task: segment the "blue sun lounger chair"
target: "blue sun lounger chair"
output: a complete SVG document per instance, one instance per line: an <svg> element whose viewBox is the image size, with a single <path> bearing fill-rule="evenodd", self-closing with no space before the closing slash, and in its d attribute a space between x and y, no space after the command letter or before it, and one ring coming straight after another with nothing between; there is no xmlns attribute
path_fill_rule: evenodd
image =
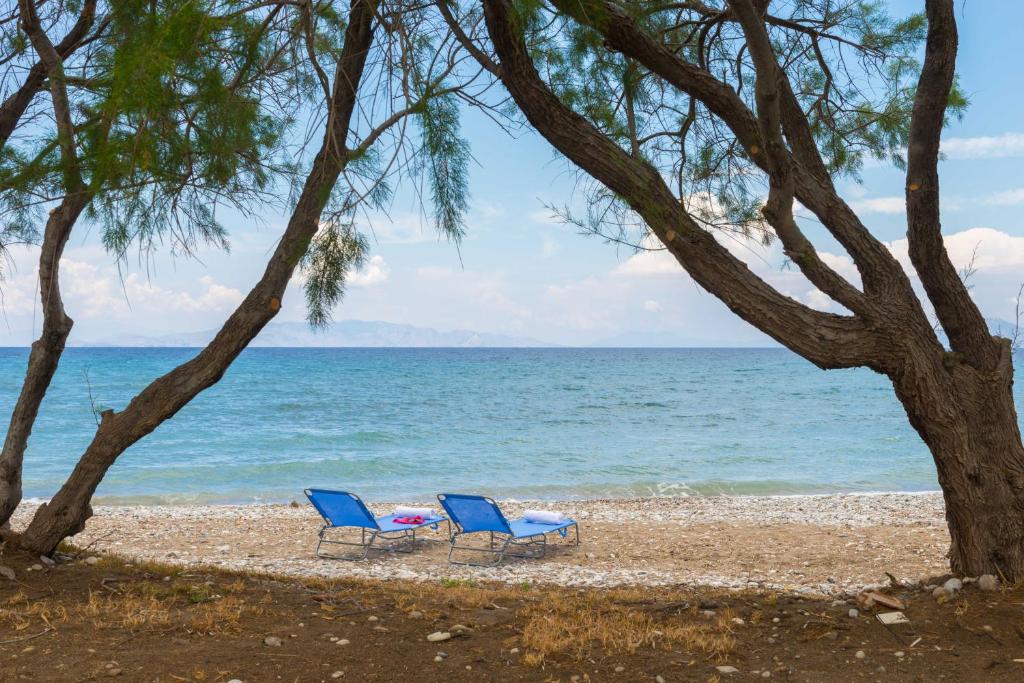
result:
<svg viewBox="0 0 1024 683"><path fill-rule="evenodd" d="M575 531L575 545L579 545L579 532L577 523L569 518L559 524L550 524L531 522L523 518L511 521L507 520L494 500L483 496L456 494L439 494L438 499L457 529L450 537L449 563L454 564L478 566L495 566L501 563L505 556L539 558L544 556L547 548L547 534L556 532L563 538L567 537L570 527ZM490 536L490 543L485 548L459 544L459 536L487 531ZM494 560L478 562L453 560L453 555L457 550L492 555Z"/></svg>
<svg viewBox="0 0 1024 683"><path fill-rule="evenodd" d="M322 517L325 523L319 532L319 541L315 552L318 557L331 559L354 560L365 559L374 541L378 539L384 543L375 546L382 550L401 552L411 552L416 538L416 530L428 527L436 530L442 522L448 523L449 536L451 528L447 518L443 516L424 520L422 524L404 524L395 522L396 514L374 517L365 504L357 495L348 492L319 489L306 489L304 493ZM330 538L330 531L343 528L358 528L360 532L359 541ZM362 550L347 554L334 554L321 551L324 544L355 547Z"/></svg>

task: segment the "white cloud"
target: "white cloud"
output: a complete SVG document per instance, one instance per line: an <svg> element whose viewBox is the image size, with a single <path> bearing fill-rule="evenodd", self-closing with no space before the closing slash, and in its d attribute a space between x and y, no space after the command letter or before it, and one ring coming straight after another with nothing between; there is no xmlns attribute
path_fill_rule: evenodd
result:
<svg viewBox="0 0 1024 683"><path fill-rule="evenodd" d="M1002 271L1024 267L1024 237L1018 237L989 227L976 227L961 232L944 235L944 242L952 263L961 270L973 260L973 267L978 271ZM914 273L908 252L908 240L904 238L890 243L889 247L908 273Z"/></svg>
<svg viewBox="0 0 1024 683"><path fill-rule="evenodd" d="M681 273L681 267L677 260L666 250L658 251L641 251L631 256L612 270L613 275L628 277L642 277L672 275L677 275Z"/></svg>
<svg viewBox="0 0 1024 683"><path fill-rule="evenodd" d="M388 280L391 272L390 268L381 255L373 255L363 267L348 276L347 284L357 287L365 287L381 283Z"/></svg>
<svg viewBox="0 0 1024 683"><path fill-rule="evenodd" d="M179 329L186 332L196 328L188 323L198 316L205 322L219 320L241 302L243 294L240 290L224 285L209 275L178 279L175 287L161 286L152 279L136 272L121 273L105 254L87 249L72 250L60 260L61 291L66 310L77 323L76 330L84 326L92 336L109 334L112 327L118 327L126 321L140 329L163 328L180 316ZM2 286L3 314L10 319L21 318L10 330L18 335L33 335L38 332L39 318L38 289L38 247L19 249L16 258L22 269L8 274Z"/></svg>
<svg viewBox="0 0 1024 683"><path fill-rule="evenodd" d="M1009 132L995 136L987 136L952 138L943 139L941 145L941 151L948 159L981 159L1015 157L1024 156L1024 133Z"/></svg>
<svg viewBox="0 0 1024 683"><path fill-rule="evenodd" d="M835 304L833 300L827 295L817 289L813 289L802 297L803 303L817 310L824 311L832 310Z"/></svg>
<svg viewBox="0 0 1024 683"><path fill-rule="evenodd" d="M646 300L643 304L643 309L648 312L655 313L661 312L662 308L661 304L654 300Z"/></svg>
<svg viewBox="0 0 1024 683"><path fill-rule="evenodd" d="M851 208L859 214L901 214L905 212L905 201L904 197L891 196L889 197L867 198L859 199L850 202Z"/></svg>

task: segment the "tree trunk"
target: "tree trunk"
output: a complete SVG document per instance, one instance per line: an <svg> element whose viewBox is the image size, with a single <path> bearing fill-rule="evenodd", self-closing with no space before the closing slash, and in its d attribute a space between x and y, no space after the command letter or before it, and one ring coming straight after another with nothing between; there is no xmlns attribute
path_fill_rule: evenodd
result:
<svg viewBox="0 0 1024 683"><path fill-rule="evenodd" d="M73 227L92 195L83 192L70 195L52 211L47 221L39 262L39 278L43 320L41 336L32 345L25 377L19 396L14 408L0 455L0 528L5 525L21 501L22 495L22 474L24 454L40 406L55 373L73 324L72 319L65 314L59 286L59 262Z"/></svg>
<svg viewBox="0 0 1024 683"><path fill-rule="evenodd" d="M932 353L913 357L902 375L893 379L897 395L903 403L911 423L929 447L937 467L939 484L943 492L951 541L949 555L951 570L958 575L973 576L989 573L1011 581L1024 577L1024 452L1012 392L1013 378L1012 357L1009 342L1002 339L1003 357L992 371L980 371L961 362L957 354L946 352L937 360Z"/></svg>
<svg viewBox="0 0 1024 683"><path fill-rule="evenodd" d="M337 181L350 157L346 144L360 84L373 38L373 23L377 0L354 0L335 77L322 146L315 157L286 229L269 260L263 275L210 343L194 357L147 385L121 412L105 411L95 435L65 483L50 501L39 508L18 541L22 548L37 553L50 555L64 538L79 533L92 513L90 500L109 468L126 449L146 436L204 390L219 381L232 362L278 312L288 283L319 227L322 214Z"/></svg>

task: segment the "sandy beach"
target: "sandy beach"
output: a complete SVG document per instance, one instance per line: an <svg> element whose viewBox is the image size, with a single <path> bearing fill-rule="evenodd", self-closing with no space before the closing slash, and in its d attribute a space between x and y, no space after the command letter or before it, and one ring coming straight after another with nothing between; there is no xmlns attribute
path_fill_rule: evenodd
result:
<svg viewBox="0 0 1024 683"><path fill-rule="evenodd" d="M326 561L313 556L320 519L310 505L100 506L84 532L72 539L75 545L128 558L155 560L185 566L211 565L224 568L305 577L347 577L437 580L442 578L597 587L637 585L775 589L818 595L841 595L889 582L888 573L909 584L946 572L948 539L939 493L760 497L685 497L502 504L510 517L531 506L562 510L580 522L582 544L578 547L556 545L544 560L508 560L497 568L451 567L445 561L447 545L441 533L428 533L412 554L373 552L365 562ZM34 506L25 504L15 516L15 529L27 522ZM395 504L370 504L377 515L392 512Z"/></svg>

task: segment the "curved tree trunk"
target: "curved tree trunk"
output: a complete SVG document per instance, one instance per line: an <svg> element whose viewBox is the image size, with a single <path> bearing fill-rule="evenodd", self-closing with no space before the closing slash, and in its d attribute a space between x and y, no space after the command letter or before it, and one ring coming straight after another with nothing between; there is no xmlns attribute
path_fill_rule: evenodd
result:
<svg viewBox="0 0 1024 683"><path fill-rule="evenodd" d="M41 404L55 373L73 324L72 319L65 313L59 287L59 262L74 225L89 200L87 193L83 192L68 197L49 216L40 255L39 266L39 279L43 318L41 336L32 344L24 381L13 411L0 456L0 528L5 525L21 501L23 461L29 438Z"/></svg>
<svg viewBox="0 0 1024 683"><path fill-rule="evenodd" d="M989 573L1012 579L1024 576L1024 452L1012 393L1013 371L1010 343L1002 339L1002 359L991 372L982 372L960 362L956 354L946 353L937 360L933 354L909 360L907 372L894 378L893 384L912 424L932 452L945 502L947 521L951 538L949 556L952 572L972 576Z"/></svg>
<svg viewBox="0 0 1024 683"><path fill-rule="evenodd" d="M39 554L51 554L62 540L81 531L92 512L90 501L104 475L122 453L176 413L202 391L219 381L228 367L281 308L281 301L290 279L319 227L322 213L341 174L351 155L346 145L358 91L373 38L374 0L354 0L336 73L322 146L315 158L286 229L269 260L263 276L226 321L216 336L198 355L150 383L121 412L105 411L95 435L65 483L51 500L40 507L19 539L20 547Z"/></svg>
<svg viewBox="0 0 1024 683"><path fill-rule="evenodd" d="M40 406L55 373L73 322L65 313L60 292L59 273L60 260L72 230L82 212L92 199L94 193L85 187L75 150L75 131L63 73L63 60L81 44L94 21L97 0L87 0L76 23L63 41L54 46L40 24L33 3L21 2L18 20L41 60L29 70L23 85L0 106L0 147L5 144L37 92L48 79L54 115L57 125L67 195L50 213L45 227L39 262L39 284L43 321L41 335L31 348L25 379L13 411L0 456L0 529L4 529L22 497L22 470L24 454Z"/></svg>

